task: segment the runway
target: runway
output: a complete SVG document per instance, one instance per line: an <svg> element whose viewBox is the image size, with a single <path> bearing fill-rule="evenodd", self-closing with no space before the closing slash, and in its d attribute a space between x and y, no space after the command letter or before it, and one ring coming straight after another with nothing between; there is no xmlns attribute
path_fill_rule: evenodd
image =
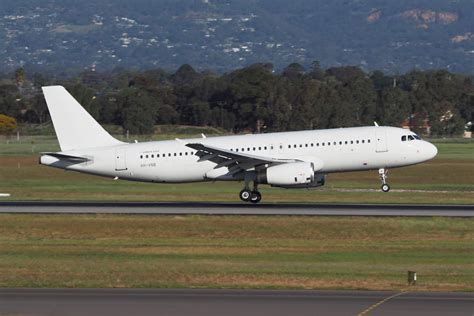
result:
<svg viewBox="0 0 474 316"><path fill-rule="evenodd" d="M294 291L236 290L170 290L136 289L0 289L0 314L9 315L25 314L30 315L166 315L191 315L195 316L232 315L296 315L300 316L309 315L366 315L375 316L379 315L390 316L400 315L435 316L439 315L464 316L472 316L474 312L474 293L427 293L357 292Z"/></svg>
<svg viewBox="0 0 474 316"><path fill-rule="evenodd" d="M427 217L437 216L444 217L474 217L474 205L398 205L394 204L390 205L383 204L379 205L373 204L294 204L280 203L276 204L264 203L255 205L240 203L209 203L187 202L174 203L170 202L66 202L36 202L36 201L13 202L0 202L0 213L22 213L45 214L132 214L181 215L285 215L312 216L408 216Z"/></svg>

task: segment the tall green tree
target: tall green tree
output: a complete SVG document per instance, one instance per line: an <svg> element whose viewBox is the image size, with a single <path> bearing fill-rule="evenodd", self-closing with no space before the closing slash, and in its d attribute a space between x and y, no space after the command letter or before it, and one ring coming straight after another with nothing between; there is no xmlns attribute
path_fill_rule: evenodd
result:
<svg viewBox="0 0 474 316"><path fill-rule="evenodd" d="M122 115L122 126L124 131L128 131L132 134L150 134L154 132L155 119L156 115L156 109L154 106L154 100L147 92L134 87L130 87L122 91L118 97Z"/></svg>

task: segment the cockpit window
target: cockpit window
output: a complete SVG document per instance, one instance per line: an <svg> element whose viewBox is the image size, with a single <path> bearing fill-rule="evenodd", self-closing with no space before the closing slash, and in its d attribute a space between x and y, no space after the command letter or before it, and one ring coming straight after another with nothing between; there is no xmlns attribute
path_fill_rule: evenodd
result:
<svg viewBox="0 0 474 316"><path fill-rule="evenodd" d="M419 136L415 134L410 134L412 135L405 135L401 136L401 141L406 141L421 140L421 138Z"/></svg>

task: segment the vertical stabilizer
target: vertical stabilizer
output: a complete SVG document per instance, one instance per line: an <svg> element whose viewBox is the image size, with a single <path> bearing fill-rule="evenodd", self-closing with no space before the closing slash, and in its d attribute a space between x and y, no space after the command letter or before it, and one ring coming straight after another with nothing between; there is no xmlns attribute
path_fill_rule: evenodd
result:
<svg viewBox="0 0 474 316"><path fill-rule="evenodd" d="M62 151L118 145L122 143L110 135L72 96L63 86L49 86L42 88L58 140Z"/></svg>

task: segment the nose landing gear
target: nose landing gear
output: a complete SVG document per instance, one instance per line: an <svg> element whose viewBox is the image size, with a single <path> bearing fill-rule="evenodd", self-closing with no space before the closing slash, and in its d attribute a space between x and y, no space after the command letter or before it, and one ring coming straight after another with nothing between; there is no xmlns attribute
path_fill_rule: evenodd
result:
<svg viewBox="0 0 474 316"><path fill-rule="evenodd" d="M379 176L382 183L381 190L384 192L388 192L390 191L390 187L386 180L387 180L387 176L388 170L387 170L384 168L380 168L379 171Z"/></svg>

